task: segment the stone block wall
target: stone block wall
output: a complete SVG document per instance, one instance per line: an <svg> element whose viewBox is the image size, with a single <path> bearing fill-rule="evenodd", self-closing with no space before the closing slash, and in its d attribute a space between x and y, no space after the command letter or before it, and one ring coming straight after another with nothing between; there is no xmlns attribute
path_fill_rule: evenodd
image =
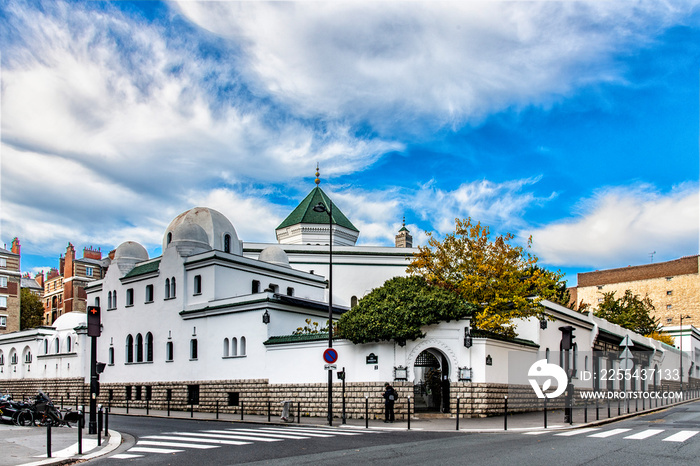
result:
<svg viewBox="0 0 700 466"><path fill-rule="evenodd" d="M89 402L89 385L85 385L83 378L71 378L67 379L24 379L0 381L0 393L4 394L9 393L16 400L24 399L28 397L33 398L40 390L47 394L52 400L54 404L59 405L62 398L65 406L74 406L76 402L76 397L81 405L85 404Z"/></svg>

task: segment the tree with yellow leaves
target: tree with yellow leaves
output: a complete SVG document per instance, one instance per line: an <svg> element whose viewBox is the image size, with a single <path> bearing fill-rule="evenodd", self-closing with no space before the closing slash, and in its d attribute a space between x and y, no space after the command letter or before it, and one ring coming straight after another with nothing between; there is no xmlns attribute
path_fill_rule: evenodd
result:
<svg viewBox="0 0 700 466"><path fill-rule="evenodd" d="M542 317L543 310L539 303L542 299L552 298L561 287L562 272L549 272L537 266L538 258L521 246L515 246L509 243L514 237L511 233L496 236L492 239L489 227L473 222L470 217L464 220L456 219L455 232L447 235L441 242L431 236L427 247L421 247L408 268L409 273L422 276L431 284L436 285L453 292L476 307L473 317L473 324L478 328L511 337L516 336L512 321L519 318ZM526 246L529 251L531 245L531 238Z"/></svg>

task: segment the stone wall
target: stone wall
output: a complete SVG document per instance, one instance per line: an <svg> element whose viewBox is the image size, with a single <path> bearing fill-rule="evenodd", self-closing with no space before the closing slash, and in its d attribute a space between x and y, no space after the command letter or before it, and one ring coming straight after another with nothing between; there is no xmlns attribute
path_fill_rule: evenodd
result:
<svg viewBox="0 0 700 466"><path fill-rule="evenodd" d="M168 410L168 393L170 397L169 408L173 411L186 411L191 408L188 400L189 386L198 386L198 402L193 405L194 411L239 414L243 408L244 414L266 415L269 401L272 416L280 416L282 401L292 400L294 414L298 409L303 417L325 417L327 410L327 384L284 384L270 385L267 379L244 380L195 381L131 384L102 384L97 402L105 406L125 408L127 404L131 408L147 408L157 410ZM503 415L507 395L509 413L540 411L544 409L544 401L537 398L530 385L485 384L465 382L452 382L450 389L450 416L456 416L458 396L460 405L460 417L482 417ZM66 406L74 406L78 397L79 405L89 404L89 387L80 377L71 379L15 380L0 382L0 392L9 393L16 399L34 396L39 389L48 394L58 406L62 399ZM383 382L347 383L345 388L346 416L350 419L365 419L366 403L370 419L380 419L384 416ZM405 420L409 396L412 401L411 411L414 412L413 383L396 381L393 385L399 394L395 410L397 420ZM333 405L334 417L340 417L342 412L342 383L333 383ZM561 396L547 401L547 409L560 409L564 407L565 397ZM678 383L670 386L665 383L661 390L678 391ZM690 387L700 388L700 380L691 378ZM231 401L238 403L229 406L229 394L236 394ZM577 389L575 398L579 404L581 390ZM127 400L127 386L131 391L131 398Z"/></svg>

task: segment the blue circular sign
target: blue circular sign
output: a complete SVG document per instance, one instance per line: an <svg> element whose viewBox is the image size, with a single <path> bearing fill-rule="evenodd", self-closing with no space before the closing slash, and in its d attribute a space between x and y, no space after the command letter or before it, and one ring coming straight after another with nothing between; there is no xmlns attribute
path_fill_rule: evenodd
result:
<svg viewBox="0 0 700 466"><path fill-rule="evenodd" d="M323 354L323 358L326 363L331 364L336 362L338 357L338 354L336 350L332 348L329 348L325 350Z"/></svg>

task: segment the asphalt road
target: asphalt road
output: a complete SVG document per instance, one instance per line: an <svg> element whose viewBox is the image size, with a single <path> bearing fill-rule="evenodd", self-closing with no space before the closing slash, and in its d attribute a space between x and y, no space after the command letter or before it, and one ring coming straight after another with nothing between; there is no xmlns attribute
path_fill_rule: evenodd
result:
<svg viewBox="0 0 700 466"><path fill-rule="evenodd" d="M651 414L588 429L531 433L512 433L474 434L452 431L408 431L401 429L384 431L340 428L300 428L292 426L279 427L250 424L111 416L109 425L132 439L109 457L90 461L101 465L138 464L167 464L171 465L256 463L274 465L336 464L357 466L363 464L401 465L450 464L507 465L625 465L644 466L648 464L679 465L700 465L700 402L694 402Z"/></svg>

